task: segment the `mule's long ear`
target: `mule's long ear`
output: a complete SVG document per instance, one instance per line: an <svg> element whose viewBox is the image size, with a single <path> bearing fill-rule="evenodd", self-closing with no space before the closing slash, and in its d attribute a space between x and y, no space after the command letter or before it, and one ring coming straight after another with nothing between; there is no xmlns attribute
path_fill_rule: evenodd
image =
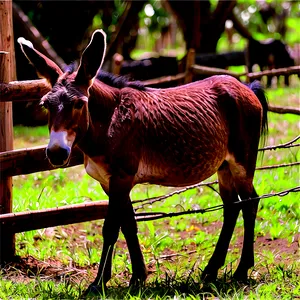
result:
<svg viewBox="0 0 300 300"><path fill-rule="evenodd" d="M102 30L96 30L93 34L90 42L84 51L80 59L80 63L76 77L76 82L80 85L91 86L93 78L97 75L98 70L101 68L104 58L106 50L106 33Z"/></svg>
<svg viewBox="0 0 300 300"><path fill-rule="evenodd" d="M21 37L17 40L20 45L23 52L32 65L36 68L38 75L43 78L46 78L52 86L55 84L59 76L63 74L62 70L51 60L41 53L34 48L32 43L22 37Z"/></svg>

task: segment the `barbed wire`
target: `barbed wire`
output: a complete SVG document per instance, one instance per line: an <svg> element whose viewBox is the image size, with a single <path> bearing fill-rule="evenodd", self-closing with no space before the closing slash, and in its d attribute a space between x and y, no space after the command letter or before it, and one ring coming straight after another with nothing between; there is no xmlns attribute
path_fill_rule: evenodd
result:
<svg viewBox="0 0 300 300"><path fill-rule="evenodd" d="M141 213L137 213L135 214L137 222L142 221L146 221L155 220L163 218L168 218L185 215L190 214L194 214L199 213L203 214L207 212L215 211L224 208L224 204L220 204L222 205L219 205L207 208L206 209L190 210L179 212L168 213L160 212L153 212L149 213L145 212ZM274 193L265 194L261 196L256 197L234 202L230 205L241 205L246 202L262 199L278 196L283 197L293 192L299 192L300 190L300 186L296 186L298 187L291 188L280 192Z"/></svg>
<svg viewBox="0 0 300 300"><path fill-rule="evenodd" d="M258 151L274 150L282 148L287 148L296 147L300 146L300 144L292 144L295 142L300 139L300 135L298 135L298 136L294 138L294 139L290 141L285 143L272 146L267 146L263 148L258 149Z"/></svg>
<svg viewBox="0 0 300 300"><path fill-rule="evenodd" d="M291 163L285 163L276 165L272 165L266 166L258 167L255 169L259 171L261 170L265 170L278 168L285 167L291 167L295 166L300 165L300 162L295 162Z"/></svg>
<svg viewBox="0 0 300 300"><path fill-rule="evenodd" d="M179 194L191 189L197 188L203 186L210 186L214 184L217 184L218 182L216 179L215 181L207 182L203 182L199 183L186 187L182 189L176 190L165 195L138 200L133 200L132 203L133 204L148 202L144 205L142 205L135 208L136 210L142 208L146 205L149 205L154 203L165 199L177 194Z"/></svg>
<svg viewBox="0 0 300 300"><path fill-rule="evenodd" d="M132 201L133 204L144 203L139 206L134 207L135 211L136 211L143 208L147 205L151 205L157 202L162 201L177 194L180 194L184 192L192 189L201 187L203 186L208 187L215 191L217 194L218 192L213 186L213 185L218 184L218 180L214 180L216 181L207 182L203 182L186 187L182 189L176 190L165 195L145 199L137 200ZM258 151L274 150L278 149L295 147L300 146L300 144L294 144L296 141L300 139L300 134L293 139L285 143L272 146L267 146L263 148L258 149ZM295 162L291 163L286 163L275 165L257 167L256 170L260 170L258 171L265 170L274 169L284 167L291 167L295 166L300 165L300 162Z"/></svg>
<svg viewBox="0 0 300 300"><path fill-rule="evenodd" d="M214 180L216 181L207 182L203 182L186 187L182 189L176 190L165 195L154 197L149 198L145 199L137 200L132 201L132 204L143 203L143 204L134 208L135 210L136 211L143 208L148 205L154 204L156 202L162 201L174 195L183 193L183 192L196 188L203 187L208 187L212 189L217 193L219 192L216 189L211 186L217 184L218 184L218 180ZM266 170L284 167L291 167L295 166L300 165L300 162L294 162L292 163L287 163L267 166L257 167L256 170L260 171L262 170Z"/></svg>

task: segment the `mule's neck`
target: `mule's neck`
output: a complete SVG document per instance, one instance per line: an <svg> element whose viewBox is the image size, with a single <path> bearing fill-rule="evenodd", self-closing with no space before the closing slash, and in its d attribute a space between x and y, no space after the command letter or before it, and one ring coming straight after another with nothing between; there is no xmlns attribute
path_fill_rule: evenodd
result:
<svg viewBox="0 0 300 300"><path fill-rule="evenodd" d="M103 123L111 121L111 117L116 106L118 105L119 99L120 90L116 88L110 86L102 82L97 79L95 79L92 86L89 90L89 111L93 122L99 122Z"/></svg>
<svg viewBox="0 0 300 300"><path fill-rule="evenodd" d="M107 85L99 80L95 79L94 83L89 90L88 111L89 117L88 115L89 121L88 129L83 139L79 142L79 146L82 151L89 156L101 155L104 150L105 152L105 146L107 143L107 133L111 120L115 108L118 104L119 100L120 90L116 88Z"/></svg>

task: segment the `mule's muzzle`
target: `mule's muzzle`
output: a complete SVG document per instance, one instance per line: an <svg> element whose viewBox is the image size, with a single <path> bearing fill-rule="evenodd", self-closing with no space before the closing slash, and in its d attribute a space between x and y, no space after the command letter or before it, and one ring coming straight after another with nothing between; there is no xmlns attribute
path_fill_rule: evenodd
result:
<svg viewBox="0 0 300 300"><path fill-rule="evenodd" d="M70 147L67 146L63 147L56 145L51 147L48 147L46 149L46 155L50 162L53 166L63 166L67 164L69 160L71 150Z"/></svg>

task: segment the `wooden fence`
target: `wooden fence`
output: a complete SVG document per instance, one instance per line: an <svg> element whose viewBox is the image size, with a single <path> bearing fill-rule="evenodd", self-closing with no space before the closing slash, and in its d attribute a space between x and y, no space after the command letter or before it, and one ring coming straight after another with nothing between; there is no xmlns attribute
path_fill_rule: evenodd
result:
<svg viewBox="0 0 300 300"><path fill-rule="evenodd" d="M0 15L1 19L0 34L0 102L0 180L0 263L10 262L13 258L15 253L14 238L15 233L48 227L83 222L104 218L107 212L107 201L98 201L49 209L16 213L12 213L12 176L54 169L49 163L45 154L45 146L37 147L28 149L12 150L13 139L12 122L12 111L11 107L12 101L30 101L38 100L49 91L50 87L45 80L15 81L15 70L12 19L12 5L11 1L0 2ZM186 71L175 76L169 76L145 81L144 84L154 86L163 83L175 82L179 84L191 82L195 74L203 74L209 76L217 74L231 75L239 79L244 75L249 79L258 78L267 75L300 74L300 66L284 69L248 74L238 74L225 70L194 65L195 55L194 51L190 50L187 55ZM68 168L83 163L83 155L76 147L72 152L71 159ZM296 108L285 108L270 106L270 110L275 112L300 114L300 110Z"/></svg>

